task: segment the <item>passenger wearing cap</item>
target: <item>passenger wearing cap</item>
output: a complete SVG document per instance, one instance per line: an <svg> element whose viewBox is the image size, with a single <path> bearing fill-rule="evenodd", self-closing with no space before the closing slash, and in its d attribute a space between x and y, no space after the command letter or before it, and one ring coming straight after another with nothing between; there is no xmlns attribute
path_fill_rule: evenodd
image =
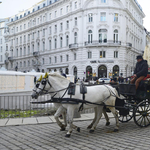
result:
<svg viewBox="0 0 150 150"><path fill-rule="evenodd" d="M147 75L148 71L148 67L147 60L143 60L143 57L140 55L138 55L136 59L137 59L136 67L134 71L133 79L131 80L131 84L135 83L136 87L136 90L138 88L140 81L142 81Z"/></svg>

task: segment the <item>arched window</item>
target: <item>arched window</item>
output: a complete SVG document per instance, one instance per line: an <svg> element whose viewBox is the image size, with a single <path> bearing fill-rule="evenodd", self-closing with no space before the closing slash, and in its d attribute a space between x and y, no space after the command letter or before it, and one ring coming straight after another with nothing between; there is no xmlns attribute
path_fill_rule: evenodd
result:
<svg viewBox="0 0 150 150"><path fill-rule="evenodd" d="M77 77L77 67L74 67L73 74L75 77L76 79Z"/></svg>
<svg viewBox="0 0 150 150"><path fill-rule="evenodd" d="M118 30L116 30L118 29L114 30L114 43L118 43Z"/></svg>
<svg viewBox="0 0 150 150"><path fill-rule="evenodd" d="M117 76L118 78L119 74L119 66L117 65L116 64L113 68L113 78L115 76L116 77Z"/></svg>
<svg viewBox="0 0 150 150"><path fill-rule="evenodd" d="M43 40L43 52L45 49L45 42Z"/></svg>
<svg viewBox="0 0 150 150"><path fill-rule="evenodd" d="M91 66L87 66L86 69L86 78L91 79L92 77L92 67Z"/></svg>
<svg viewBox="0 0 150 150"><path fill-rule="evenodd" d="M60 48L62 48L63 44L63 39L64 38L60 37Z"/></svg>
<svg viewBox="0 0 150 150"><path fill-rule="evenodd" d="M99 43L107 43L107 29L100 29L99 32Z"/></svg>
<svg viewBox="0 0 150 150"><path fill-rule="evenodd" d="M37 43L38 47L38 51L40 51L40 45L41 44Z"/></svg>
<svg viewBox="0 0 150 150"><path fill-rule="evenodd" d="M100 78L107 77L107 67L105 65L101 65L100 67L99 65L98 72L98 77Z"/></svg>
<svg viewBox="0 0 150 150"><path fill-rule="evenodd" d="M74 43L77 44L77 32L75 32L74 35Z"/></svg>
<svg viewBox="0 0 150 150"><path fill-rule="evenodd" d="M49 50L51 50L51 40L49 40Z"/></svg>
<svg viewBox="0 0 150 150"><path fill-rule="evenodd" d="M66 39L66 46L69 46L69 36L67 34Z"/></svg>
<svg viewBox="0 0 150 150"><path fill-rule="evenodd" d="M88 43L92 43L92 30L89 30L88 33Z"/></svg>
<svg viewBox="0 0 150 150"><path fill-rule="evenodd" d="M55 41L55 50L57 47L57 40L56 37L54 43Z"/></svg>

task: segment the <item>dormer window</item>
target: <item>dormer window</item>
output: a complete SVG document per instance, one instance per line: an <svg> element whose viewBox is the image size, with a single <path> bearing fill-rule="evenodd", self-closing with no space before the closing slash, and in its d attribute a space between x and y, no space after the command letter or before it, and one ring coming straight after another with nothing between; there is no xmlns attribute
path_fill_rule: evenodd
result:
<svg viewBox="0 0 150 150"><path fill-rule="evenodd" d="M28 11L28 14L30 14L30 11Z"/></svg>
<svg viewBox="0 0 150 150"><path fill-rule="evenodd" d="M40 8L40 6L38 6L38 11Z"/></svg>
<svg viewBox="0 0 150 150"><path fill-rule="evenodd" d="M20 18L22 18L22 15L20 15Z"/></svg>
<svg viewBox="0 0 150 150"><path fill-rule="evenodd" d="M43 7L45 7L45 3L44 2Z"/></svg>
<svg viewBox="0 0 150 150"><path fill-rule="evenodd" d="M33 8L33 13L35 11Z"/></svg>

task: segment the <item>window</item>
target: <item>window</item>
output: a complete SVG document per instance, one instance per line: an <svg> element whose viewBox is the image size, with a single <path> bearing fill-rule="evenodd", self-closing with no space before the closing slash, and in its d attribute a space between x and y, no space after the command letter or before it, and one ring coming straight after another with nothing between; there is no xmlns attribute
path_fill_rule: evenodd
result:
<svg viewBox="0 0 150 150"><path fill-rule="evenodd" d="M30 34L28 34L28 41L30 41Z"/></svg>
<svg viewBox="0 0 150 150"><path fill-rule="evenodd" d="M74 53L74 60L76 60L76 53Z"/></svg>
<svg viewBox="0 0 150 150"><path fill-rule="evenodd" d="M106 3L106 0L101 0L101 3Z"/></svg>
<svg viewBox="0 0 150 150"><path fill-rule="evenodd" d="M55 49L57 48L57 39L55 37L54 41Z"/></svg>
<svg viewBox="0 0 150 150"><path fill-rule="evenodd" d="M33 40L34 38L34 33L33 31L32 38Z"/></svg>
<svg viewBox="0 0 150 150"><path fill-rule="evenodd" d="M45 36L45 29L43 29L43 36Z"/></svg>
<svg viewBox="0 0 150 150"><path fill-rule="evenodd" d="M66 21L66 29L69 29L69 21Z"/></svg>
<svg viewBox="0 0 150 150"><path fill-rule="evenodd" d="M51 12L49 15L49 20L51 20Z"/></svg>
<svg viewBox="0 0 150 150"><path fill-rule="evenodd" d="M24 67L26 67L26 62L24 60Z"/></svg>
<svg viewBox="0 0 150 150"><path fill-rule="evenodd" d="M22 56L22 48L20 48L20 56Z"/></svg>
<svg viewBox="0 0 150 150"><path fill-rule="evenodd" d="M64 14L63 13L63 8L61 8L60 11L60 15Z"/></svg>
<svg viewBox="0 0 150 150"><path fill-rule="evenodd" d="M20 31L22 31L22 25L20 25Z"/></svg>
<svg viewBox="0 0 150 150"><path fill-rule="evenodd" d="M66 55L66 61L69 61L69 55Z"/></svg>
<svg viewBox="0 0 150 150"><path fill-rule="evenodd" d="M114 22L118 22L118 13L114 13Z"/></svg>
<svg viewBox="0 0 150 150"><path fill-rule="evenodd" d="M92 30L89 30L88 33L88 43L92 43Z"/></svg>
<svg viewBox="0 0 150 150"><path fill-rule="evenodd" d="M43 52L45 49L45 42L43 40Z"/></svg>
<svg viewBox="0 0 150 150"><path fill-rule="evenodd" d="M26 41L26 35L24 35L24 44Z"/></svg>
<svg viewBox="0 0 150 150"><path fill-rule="evenodd" d="M116 30L118 29L114 30L114 43L117 43L118 41L118 30Z"/></svg>
<svg viewBox="0 0 150 150"><path fill-rule="evenodd" d="M34 43L32 46L32 50L34 53Z"/></svg>
<svg viewBox="0 0 150 150"><path fill-rule="evenodd" d="M52 2L51 1L51 0L49 2L50 6Z"/></svg>
<svg viewBox="0 0 150 150"><path fill-rule="evenodd" d="M37 36L39 39L40 35L40 31L38 31L38 34Z"/></svg>
<svg viewBox="0 0 150 150"><path fill-rule="evenodd" d="M38 6L38 11L40 8L40 6Z"/></svg>
<svg viewBox="0 0 150 150"><path fill-rule="evenodd" d="M55 63L57 63L57 57L55 55Z"/></svg>
<svg viewBox="0 0 150 150"><path fill-rule="evenodd" d="M88 20L89 22L93 22L93 14L91 13L89 14L88 15Z"/></svg>
<svg viewBox="0 0 150 150"><path fill-rule="evenodd" d="M77 2L75 2L75 10L77 7Z"/></svg>
<svg viewBox="0 0 150 150"><path fill-rule="evenodd" d="M75 32L74 35L74 42L76 45L77 41L77 32Z"/></svg>
<svg viewBox="0 0 150 150"><path fill-rule="evenodd" d="M66 14L69 10L69 6L66 6Z"/></svg>
<svg viewBox="0 0 150 150"><path fill-rule="evenodd" d="M20 37L20 44L22 44L22 37Z"/></svg>
<svg viewBox="0 0 150 150"><path fill-rule="evenodd" d="M26 47L24 47L24 55L26 55Z"/></svg>
<svg viewBox="0 0 150 150"><path fill-rule="evenodd" d="M60 62L62 62L62 56L60 56Z"/></svg>
<svg viewBox="0 0 150 150"><path fill-rule="evenodd" d="M18 49L16 49L16 55L18 58Z"/></svg>
<svg viewBox="0 0 150 150"><path fill-rule="evenodd" d="M45 63L45 59L43 57L42 62L44 65Z"/></svg>
<svg viewBox="0 0 150 150"><path fill-rule="evenodd" d="M26 24L24 24L24 29L26 29Z"/></svg>
<svg viewBox="0 0 150 150"><path fill-rule="evenodd" d="M28 59L28 66L30 66L30 61Z"/></svg>
<svg viewBox="0 0 150 150"><path fill-rule="evenodd" d="M55 31L57 34L57 25L55 25Z"/></svg>
<svg viewBox="0 0 150 150"><path fill-rule="evenodd" d="M101 14L101 21L106 21L106 14L107 13L103 12Z"/></svg>
<svg viewBox="0 0 150 150"><path fill-rule="evenodd" d="M114 51L114 58L118 58L118 51Z"/></svg>
<svg viewBox="0 0 150 150"><path fill-rule="evenodd" d="M49 50L51 50L51 40L49 40Z"/></svg>
<svg viewBox="0 0 150 150"><path fill-rule="evenodd" d="M1 45L1 47L1 53L3 50Z"/></svg>
<svg viewBox="0 0 150 150"><path fill-rule="evenodd" d="M18 32L18 27L16 27L16 32Z"/></svg>
<svg viewBox="0 0 150 150"><path fill-rule="evenodd" d="M49 27L49 34L51 34L51 27Z"/></svg>
<svg viewBox="0 0 150 150"><path fill-rule="evenodd" d="M28 46L28 54L30 54L30 46Z"/></svg>
<svg viewBox="0 0 150 150"><path fill-rule="evenodd" d="M49 59L49 64L51 64L51 56Z"/></svg>
<svg viewBox="0 0 150 150"><path fill-rule="evenodd" d="M60 23L60 31L63 31L63 23Z"/></svg>
<svg viewBox="0 0 150 150"><path fill-rule="evenodd" d="M66 39L66 46L69 46L69 36L67 34Z"/></svg>
<svg viewBox="0 0 150 150"><path fill-rule="evenodd" d="M92 58L92 52L90 50L88 53L88 59Z"/></svg>
<svg viewBox="0 0 150 150"><path fill-rule="evenodd" d="M57 17L57 11L55 11L55 17Z"/></svg>
<svg viewBox="0 0 150 150"><path fill-rule="evenodd" d="M77 26L77 16L75 19L75 26Z"/></svg>
<svg viewBox="0 0 150 150"><path fill-rule="evenodd" d="M107 43L107 29L100 29L99 32L99 43Z"/></svg>
<svg viewBox="0 0 150 150"><path fill-rule="evenodd" d="M105 51L100 51L100 58L105 58L106 56L105 55Z"/></svg>
<svg viewBox="0 0 150 150"><path fill-rule="evenodd" d="M60 37L60 48L62 48L63 44L63 39L64 38Z"/></svg>

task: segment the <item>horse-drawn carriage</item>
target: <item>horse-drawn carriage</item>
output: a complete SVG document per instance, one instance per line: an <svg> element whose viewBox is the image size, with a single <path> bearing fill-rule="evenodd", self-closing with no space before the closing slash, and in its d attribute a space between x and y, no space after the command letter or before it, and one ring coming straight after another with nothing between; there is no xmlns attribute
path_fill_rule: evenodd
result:
<svg viewBox="0 0 150 150"><path fill-rule="evenodd" d="M70 127L66 135L68 138L72 132L72 128L79 130L80 129L72 124L73 120L73 116L75 108L81 110L84 108L94 108L95 112L95 117L93 121L90 126L91 130L89 131L94 131L101 117L103 112L108 124L109 120L105 112L105 107L109 108L113 114L116 120L116 125L115 129L117 132L119 127L118 118L118 113L116 109L119 111L119 121L124 123L130 121L133 117L136 124L141 127L147 127L150 123L150 105L149 107L150 99L150 81L146 80L138 90L135 89L135 85L129 84L119 84L117 87L118 91L110 85L101 85L87 86L83 84L79 85L72 83L60 75L56 73L50 75L46 74L42 79L38 81L34 89L32 94L32 98L36 98L40 95L49 93L51 95L51 99L47 101L41 102L31 102L34 103L56 103L60 105L56 113L55 118L58 125L63 129L64 125L62 125L58 119L59 114L64 111L64 108L67 109L67 113L68 123Z"/></svg>

